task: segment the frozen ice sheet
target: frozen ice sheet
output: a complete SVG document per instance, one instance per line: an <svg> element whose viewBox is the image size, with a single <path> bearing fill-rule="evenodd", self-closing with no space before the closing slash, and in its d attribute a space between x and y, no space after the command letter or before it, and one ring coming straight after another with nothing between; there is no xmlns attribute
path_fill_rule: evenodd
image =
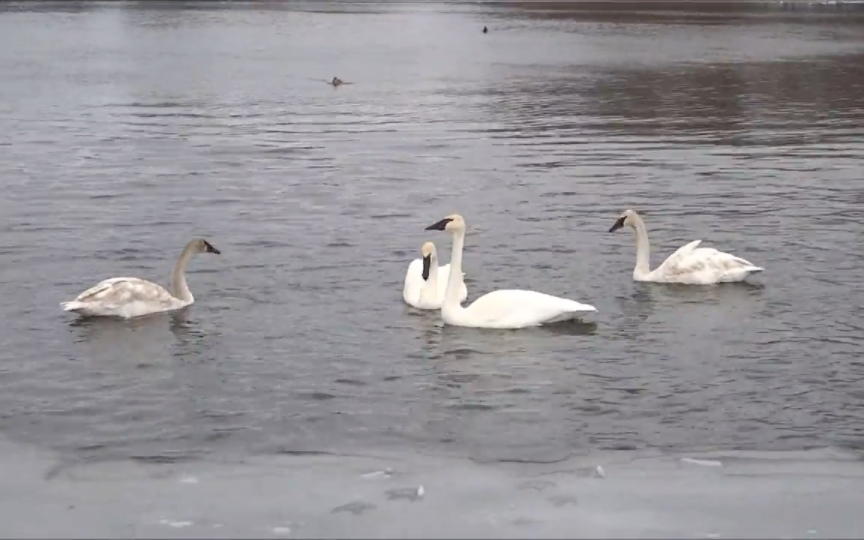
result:
<svg viewBox="0 0 864 540"><path fill-rule="evenodd" d="M581 457L551 464L475 463L469 460L413 454L362 456L309 455L251 458L238 462L205 462L178 464L144 464L128 461L79 465L59 464L52 455L0 440L0 534L4 537L106 538L111 537L188 538L286 537L441 538L519 537L664 538L848 538L864 536L864 466L859 455L832 450L791 453L735 453L677 456L620 452Z"/></svg>

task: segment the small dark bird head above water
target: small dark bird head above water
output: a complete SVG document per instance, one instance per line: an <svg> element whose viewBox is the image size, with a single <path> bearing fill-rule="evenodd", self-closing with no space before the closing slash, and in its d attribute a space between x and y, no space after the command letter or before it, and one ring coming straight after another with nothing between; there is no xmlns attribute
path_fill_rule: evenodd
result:
<svg viewBox="0 0 864 540"><path fill-rule="evenodd" d="M343 82L343 81L337 77L333 77L331 84L334 86L338 86L344 83Z"/></svg>
<svg viewBox="0 0 864 540"><path fill-rule="evenodd" d="M483 27L483 32L484 34L489 32L488 31L488 30L486 26Z"/></svg>

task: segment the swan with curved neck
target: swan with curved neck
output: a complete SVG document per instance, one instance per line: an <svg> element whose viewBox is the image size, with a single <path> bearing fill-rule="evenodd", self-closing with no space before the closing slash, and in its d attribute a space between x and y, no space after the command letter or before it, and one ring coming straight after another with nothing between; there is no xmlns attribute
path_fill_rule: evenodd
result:
<svg viewBox="0 0 864 540"><path fill-rule="evenodd" d="M177 262L171 275L170 291L155 283L134 277L118 277L106 279L78 295L74 300L61 303L63 310L77 313L86 316L109 316L129 318L155 313L179 309L194 303L194 298L188 287L185 276L186 269L191 259L199 253L221 254L219 250L203 239L194 239L186 245Z"/></svg>
<svg viewBox="0 0 864 540"><path fill-rule="evenodd" d="M462 307L459 295L460 288L463 283L462 262L466 224L461 215L452 214L425 229L450 232L453 238L449 277L441 310L443 323L455 326L482 328L513 329L529 327L575 319L587 312L597 312L593 306L539 292L513 289L493 291L482 296L466 307Z"/></svg>
<svg viewBox="0 0 864 540"><path fill-rule="evenodd" d="M750 275L765 270L744 259L712 248L697 247L702 240L695 240L678 249L654 270L650 270L650 244L645 224L638 212L627 208L608 231L613 232L626 226L631 227L635 232L637 245L636 264L632 275L635 281L664 283L695 284L701 285L742 281Z"/></svg>
<svg viewBox="0 0 864 540"><path fill-rule="evenodd" d="M443 302L451 265L438 266L437 250L433 242L426 242L421 249L422 259L415 259L409 266L405 279L403 290L403 299L407 304L420 309L440 309ZM463 282L460 293L460 297L463 302L467 296L467 288Z"/></svg>

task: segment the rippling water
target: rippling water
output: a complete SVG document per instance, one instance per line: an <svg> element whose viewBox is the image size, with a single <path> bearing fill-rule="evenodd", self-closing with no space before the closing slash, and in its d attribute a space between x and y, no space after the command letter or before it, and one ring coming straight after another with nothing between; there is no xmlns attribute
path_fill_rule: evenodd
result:
<svg viewBox="0 0 864 540"><path fill-rule="evenodd" d="M491 459L539 460L597 449L782 449L864 445L863 323L864 12L851 9L801 10L689 7L606 8L533 4L240 4L72 3L49 9L5 2L0 7L0 210L3 216L0 387L0 430L9 436L81 457L174 460L214 454L405 448ZM469 223L465 262L470 299L500 286L534 289L595 304L600 311L594 325L503 332L441 327L439 314L413 311L400 300L404 272L427 238L449 259L449 237L423 228L457 210ZM186 313L131 321L76 321L57 306L102 278L131 274L165 283L179 250L192 235L206 236L224 255L196 258L188 280L198 302ZM631 279L636 245L631 233L606 233L625 206L643 211L658 261L693 238L743 256L768 269L750 284L702 288L636 284ZM323 83L335 75L356 84L335 89Z"/></svg>

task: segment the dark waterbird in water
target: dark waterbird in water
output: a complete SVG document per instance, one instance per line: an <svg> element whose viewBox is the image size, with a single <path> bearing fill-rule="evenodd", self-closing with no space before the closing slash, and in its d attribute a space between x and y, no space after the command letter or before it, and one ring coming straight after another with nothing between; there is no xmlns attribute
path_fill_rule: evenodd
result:
<svg viewBox="0 0 864 540"><path fill-rule="evenodd" d="M483 32L484 34L489 32L488 31L488 30L486 26L483 27Z"/></svg>
<svg viewBox="0 0 864 540"><path fill-rule="evenodd" d="M344 84L354 84L350 82L346 82L337 77L333 77L332 81L330 81L327 83L335 87L336 87L340 86Z"/></svg>

